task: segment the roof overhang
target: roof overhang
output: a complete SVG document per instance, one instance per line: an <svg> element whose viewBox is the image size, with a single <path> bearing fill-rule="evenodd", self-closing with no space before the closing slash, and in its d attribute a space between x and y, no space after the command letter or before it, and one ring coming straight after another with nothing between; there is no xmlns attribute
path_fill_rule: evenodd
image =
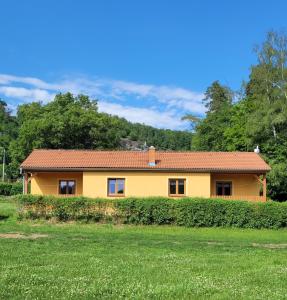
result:
<svg viewBox="0 0 287 300"><path fill-rule="evenodd" d="M108 171L119 172L123 171L130 172L170 172L193 173L231 173L260 174L264 174L271 170L262 169L264 170L259 169L255 170L249 169L186 169L188 168L182 169L175 169L171 168L167 169L157 168L149 167L151 168L69 168L56 168L34 167L21 167L21 172L104 172Z"/></svg>

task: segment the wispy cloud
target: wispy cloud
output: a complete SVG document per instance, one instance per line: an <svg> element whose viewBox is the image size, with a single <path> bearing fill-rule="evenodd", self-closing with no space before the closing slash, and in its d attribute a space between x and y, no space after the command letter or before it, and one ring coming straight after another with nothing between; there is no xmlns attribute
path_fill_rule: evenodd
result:
<svg viewBox="0 0 287 300"><path fill-rule="evenodd" d="M14 98L21 99L24 101L28 101L32 99L38 100L39 101L44 99L49 101L49 100L53 99L54 94L42 89L30 89L21 87L5 86L0 86L0 94L2 94L8 97Z"/></svg>
<svg viewBox="0 0 287 300"><path fill-rule="evenodd" d="M114 114L120 116L118 117L123 117L135 123L144 123L156 127L175 129L182 128L183 122L179 119L175 118L173 112L160 112L156 110L147 108L140 108L129 106L113 103L102 101L99 104L99 110L110 114Z"/></svg>
<svg viewBox="0 0 287 300"><path fill-rule="evenodd" d="M142 84L131 82L110 79L96 78L89 78L82 76L70 78L67 77L56 82L49 82L33 77L24 77L5 74L0 74L0 95L3 95L8 102L10 98L15 102L19 103L30 101L50 101L56 93L69 91L75 94L83 93L99 100L99 110L105 112L123 117L133 122L139 122L162 128L181 129L186 128L187 123L180 120L181 116L188 112L197 115L204 115L204 108L201 102L204 94L179 87L167 86L160 86L148 84Z"/></svg>
<svg viewBox="0 0 287 300"><path fill-rule="evenodd" d="M114 94L119 95L137 95L138 97L145 98L149 97L167 105L167 107L174 107L183 109L187 111L192 112L196 114L204 114L204 109L202 103L203 94L195 92L185 89L176 87L162 86L149 85L139 84L128 82L111 80L106 82L106 84L110 85Z"/></svg>

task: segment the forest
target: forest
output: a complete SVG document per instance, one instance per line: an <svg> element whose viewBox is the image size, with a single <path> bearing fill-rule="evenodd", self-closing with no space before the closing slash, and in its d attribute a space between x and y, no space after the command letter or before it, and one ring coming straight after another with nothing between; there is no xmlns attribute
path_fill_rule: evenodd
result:
<svg viewBox="0 0 287 300"><path fill-rule="evenodd" d="M213 151L252 151L258 145L264 158L271 165L272 169L267 178L269 197L275 200L282 201L287 200L287 67L287 34L272 31L267 33L265 41L254 49L258 61L250 67L249 79L243 83L240 91L233 91L228 87L215 80L206 90L203 102L206 108L206 113L204 117L186 115L182 118L190 121L190 131L176 131L156 128L138 123L134 124L122 118L98 112L98 100L94 100L85 95L73 95L69 93L56 95L54 100L46 104L35 102L19 105L16 115L12 114L4 100L0 100L0 151L6 149L6 166L5 179L14 179L19 177L19 165L34 148L73 149L144 149L145 145L154 145L157 149L168 150Z"/></svg>

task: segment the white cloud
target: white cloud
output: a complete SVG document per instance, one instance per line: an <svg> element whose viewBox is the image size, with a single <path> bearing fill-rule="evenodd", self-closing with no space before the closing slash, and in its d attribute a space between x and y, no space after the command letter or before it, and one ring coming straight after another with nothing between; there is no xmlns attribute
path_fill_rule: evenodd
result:
<svg viewBox="0 0 287 300"><path fill-rule="evenodd" d="M37 78L31 77L23 77L10 75L4 74L0 74L0 84L20 83L22 83L26 84L42 89L53 89L57 88L57 85L47 83Z"/></svg>
<svg viewBox="0 0 287 300"><path fill-rule="evenodd" d="M169 107L177 107L196 114L204 114L205 110L202 104L202 100L204 96L203 93L194 92L186 89L176 87L162 86L149 85L139 84L130 82L110 80L106 81L106 85L110 85L114 95L121 95L125 94L132 95L136 95L142 98L150 97L155 99L161 103L165 103Z"/></svg>
<svg viewBox="0 0 287 300"><path fill-rule="evenodd" d="M30 101L50 101L56 93L69 91L75 94L83 93L99 100L99 109L104 112L121 116L133 122L141 122L150 125L163 128L181 129L186 128L186 124L180 120L181 116L187 113L198 115L203 115L205 111L201 101L204 94L179 87L167 86L162 85L158 86L150 84L141 84L132 82L109 79L97 78L89 78L82 76L71 78L67 77L56 82L47 82L35 77L24 77L5 74L0 74L0 95L21 100L25 102Z"/></svg>
<svg viewBox="0 0 287 300"><path fill-rule="evenodd" d="M164 128L177 129L186 127L187 124L174 116L174 114L170 112L160 112L152 109L144 108L138 108L129 106L125 106L120 104L101 101L99 104L99 111L100 111L126 118L127 119L132 122L142 123L156 127L160 128Z"/></svg>
<svg viewBox="0 0 287 300"><path fill-rule="evenodd" d="M26 100L30 100L32 99L38 101L48 101L52 99L53 99L54 95L45 90L41 89L29 89L21 87L4 86L0 86L0 94L2 94L8 97Z"/></svg>

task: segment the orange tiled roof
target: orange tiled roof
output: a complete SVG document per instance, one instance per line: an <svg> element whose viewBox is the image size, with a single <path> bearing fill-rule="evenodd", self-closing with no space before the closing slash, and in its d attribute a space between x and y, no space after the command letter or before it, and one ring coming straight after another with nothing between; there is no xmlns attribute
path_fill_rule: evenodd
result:
<svg viewBox="0 0 287 300"><path fill-rule="evenodd" d="M74 169L78 170L89 169L107 169L130 170L145 170L149 169L158 170L207 171L240 171L245 172L260 171L265 172L271 169L260 156L253 152L182 152L156 151L156 166L148 166L148 151L103 151L81 150L34 150L21 165L22 170L57 170L66 169L70 170Z"/></svg>

